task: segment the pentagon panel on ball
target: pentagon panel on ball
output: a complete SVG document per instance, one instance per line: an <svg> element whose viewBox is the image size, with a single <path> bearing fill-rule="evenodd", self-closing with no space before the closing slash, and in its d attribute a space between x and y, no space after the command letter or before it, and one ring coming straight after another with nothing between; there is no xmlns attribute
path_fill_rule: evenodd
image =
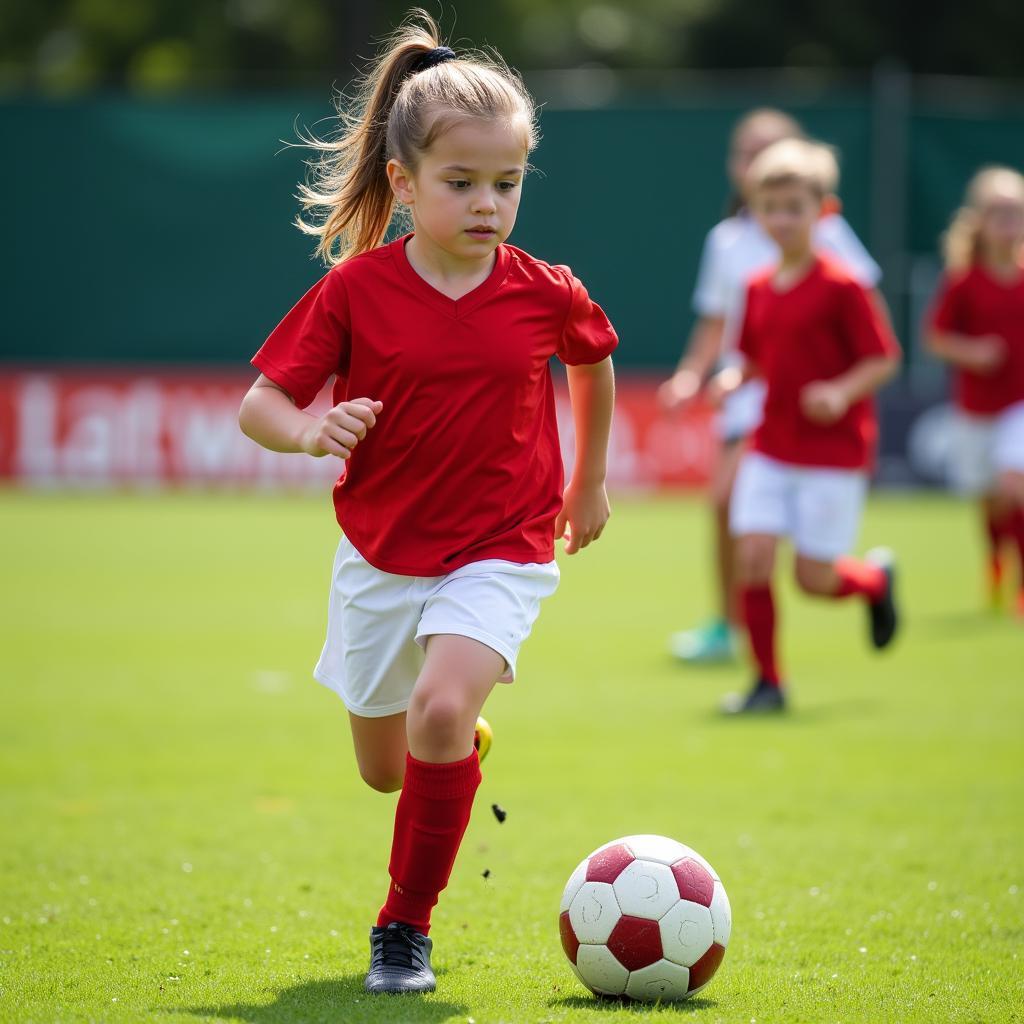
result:
<svg viewBox="0 0 1024 1024"><path fill-rule="evenodd" d="M596 995L622 997L645 1002L683 1000L708 985L721 963L731 934L731 908L721 879L706 860L690 848L665 836L637 835L617 839L598 848L579 864L568 880L561 900L559 924L562 947L577 977Z"/></svg>

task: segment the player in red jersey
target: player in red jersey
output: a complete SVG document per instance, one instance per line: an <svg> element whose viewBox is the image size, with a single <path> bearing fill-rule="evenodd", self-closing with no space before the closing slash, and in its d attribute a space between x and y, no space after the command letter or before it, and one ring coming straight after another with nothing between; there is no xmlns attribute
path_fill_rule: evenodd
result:
<svg viewBox="0 0 1024 1024"><path fill-rule="evenodd" d="M739 343L744 365L722 371L712 382L712 396L726 395L756 375L766 382L764 417L740 465L729 518L735 538L741 604L758 677L750 693L729 697L723 709L734 714L783 710L786 695L775 652L775 610L771 582L779 538L789 536L796 550L796 582L806 593L827 598L862 597L869 607L872 641L879 649L891 643L897 624L891 557L881 551L862 561L847 556L856 539L877 430L871 397L898 369L899 347L878 304L850 272L815 249L811 235L825 197L834 191L839 172L829 148L802 140L786 140L769 147L752 164L749 172L754 212L782 253L776 265L754 276L749 285Z"/></svg>
<svg viewBox="0 0 1024 1024"><path fill-rule="evenodd" d="M1024 176L1009 167L989 167L975 175L945 237L946 272L929 318L926 334L929 350L955 367L955 400L958 409L953 431L951 481L960 492L980 496L988 543L988 585L990 602L997 608L1003 603L1003 549L1015 543L1021 566L1017 604L1018 613L1024 616Z"/></svg>
<svg viewBox="0 0 1024 1024"><path fill-rule="evenodd" d="M417 13L387 43L365 81L358 114L343 117L341 137L322 144L314 182L301 190L314 219L301 222L333 267L286 316L252 360L262 373L244 400L239 418L243 431L268 449L342 458L346 470L333 491L337 518L344 532L335 559L325 644L314 677L338 693L348 709L357 762L364 781L382 792L401 790L396 810L387 899L371 932L370 993L423 992L435 988L428 935L431 911L449 878L481 777L474 736L479 711L497 681L512 682L520 646L558 580L553 543L564 535L569 555L600 537L610 511L604 485L613 396L611 353L618 341L607 318L567 267L552 267L505 243L516 219L529 154L536 141L534 105L518 76L496 58L457 54L441 44L435 22ZM567 366L576 432L576 462L570 483L564 488L549 361L555 355ZM410 212L414 232L381 246L396 200ZM337 375L331 410L319 418L302 412L333 373Z"/></svg>

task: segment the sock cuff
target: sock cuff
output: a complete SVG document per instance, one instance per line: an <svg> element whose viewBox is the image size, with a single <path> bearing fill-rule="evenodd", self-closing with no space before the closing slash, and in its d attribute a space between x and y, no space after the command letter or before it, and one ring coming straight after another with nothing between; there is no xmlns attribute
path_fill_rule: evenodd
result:
<svg viewBox="0 0 1024 1024"><path fill-rule="evenodd" d="M477 752L475 748L469 757L459 761L447 763L433 763L421 761L408 754L403 789L415 795L436 799L455 799L473 795L482 780Z"/></svg>

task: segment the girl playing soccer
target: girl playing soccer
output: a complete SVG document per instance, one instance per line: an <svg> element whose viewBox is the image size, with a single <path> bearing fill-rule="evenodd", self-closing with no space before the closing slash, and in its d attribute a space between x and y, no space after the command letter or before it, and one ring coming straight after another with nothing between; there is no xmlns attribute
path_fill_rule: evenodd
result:
<svg viewBox="0 0 1024 1024"><path fill-rule="evenodd" d="M954 424L951 469L953 485L962 492L979 496L989 544L988 583L991 604L998 608L1003 595L1003 546L1015 542L1021 566L1017 608L1024 616L1024 176L1008 167L989 167L977 173L968 186L964 205L958 210L945 237L946 272L933 308L926 333L929 350L955 367L957 416Z"/></svg>
<svg viewBox="0 0 1024 1024"><path fill-rule="evenodd" d="M803 128L789 114L768 107L749 111L736 125L731 136L727 168L734 195L732 214L709 231L703 250L693 302L698 318L687 347L673 376L658 391L662 406L671 411L693 400L701 391L723 354L727 363L736 364L735 346L741 321L746 284L751 274L771 264L778 257L778 247L748 208L746 176L752 162L765 148L785 138L803 138ZM729 505L737 469L746 441L760 422L764 397L763 382L753 380L725 399L716 424L721 444L710 487L715 527L715 566L718 585L719 615L708 624L673 635L670 644L673 655L686 662L713 662L731 659L735 649L734 634L741 625L734 583L734 547L728 524ZM814 227L815 245L840 259L860 282L870 289L878 284L882 273L839 211L835 197L828 198Z"/></svg>
<svg viewBox="0 0 1024 1024"><path fill-rule="evenodd" d="M481 776L474 737L478 714L495 683L513 681L519 647L530 632L541 602L558 586L553 540L564 535L570 555L599 537L610 514L604 484L613 395L611 353L618 339L603 312L567 268L550 266L505 243L515 222L528 156L536 141L535 108L520 79L496 57L456 53L440 44L436 23L417 11L382 50L364 82L357 114L343 114L340 137L321 144L315 182L302 187L302 200L315 217L300 221L332 268L292 309L252 360L261 374L243 401L239 419L244 432L268 449L346 460L333 499L343 534L334 564L326 641L314 675L347 705L359 773L381 792L399 791L389 869L391 886L370 937L371 959L365 987L372 993L432 991L430 913L449 878ZM567 366L577 441L575 469L564 492L549 361L554 354ZM396 200L411 213L413 232L382 246ZM333 408L320 418L302 412L333 373Z"/></svg>

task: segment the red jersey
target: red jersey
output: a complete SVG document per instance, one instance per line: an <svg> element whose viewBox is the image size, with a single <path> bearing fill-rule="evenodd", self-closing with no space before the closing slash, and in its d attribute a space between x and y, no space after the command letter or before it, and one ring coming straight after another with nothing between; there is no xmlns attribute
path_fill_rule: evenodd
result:
<svg viewBox="0 0 1024 1024"><path fill-rule="evenodd" d="M964 410L977 415L992 415L1017 402L1024 401L1024 272L1013 282L1002 282L978 264L964 272L944 276L929 318L933 330L967 336L999 335L1006 346L1005 361L989 374L978 374L957 367L954 372L955 403Z"/></svg>
<svg viewBox="0 0 1024 1024"><path fill-rule="evenodd" d="M368 562L385 572L413 576L438 576L474 561L493 558L522 563L550 561L554 556L554 521L562 506L563 474L549 361L553 355L570 365L601 362L617 346L617 337L605 314L567 267L553 267L509 245L499 245L491 275L470 293L454 301L432 287L410 266L405 251L407 236L335 266L290 311L253 358L253 364L305 408L334 373L333 403L364 396L384 403L376 425L355 448L333 491L337 518L347 537Z"/></svg>
<svg viewBox="0 0 1024 1024"><path fill-rule="evenodd" d="M753 363L768 385L762 422L754 435L753 448L775 459L800 465L860 469L869 466L877 438L877 423L872 399L855 402L841 419L831 424L820 424L803 415L799 396L805 385L839 376L865 358L897 355L900 347L872 296L840 265L819 254L805 276L785 291L777 291L772 282L776 267L756 274L749 283L738 349Z"/></svg>

